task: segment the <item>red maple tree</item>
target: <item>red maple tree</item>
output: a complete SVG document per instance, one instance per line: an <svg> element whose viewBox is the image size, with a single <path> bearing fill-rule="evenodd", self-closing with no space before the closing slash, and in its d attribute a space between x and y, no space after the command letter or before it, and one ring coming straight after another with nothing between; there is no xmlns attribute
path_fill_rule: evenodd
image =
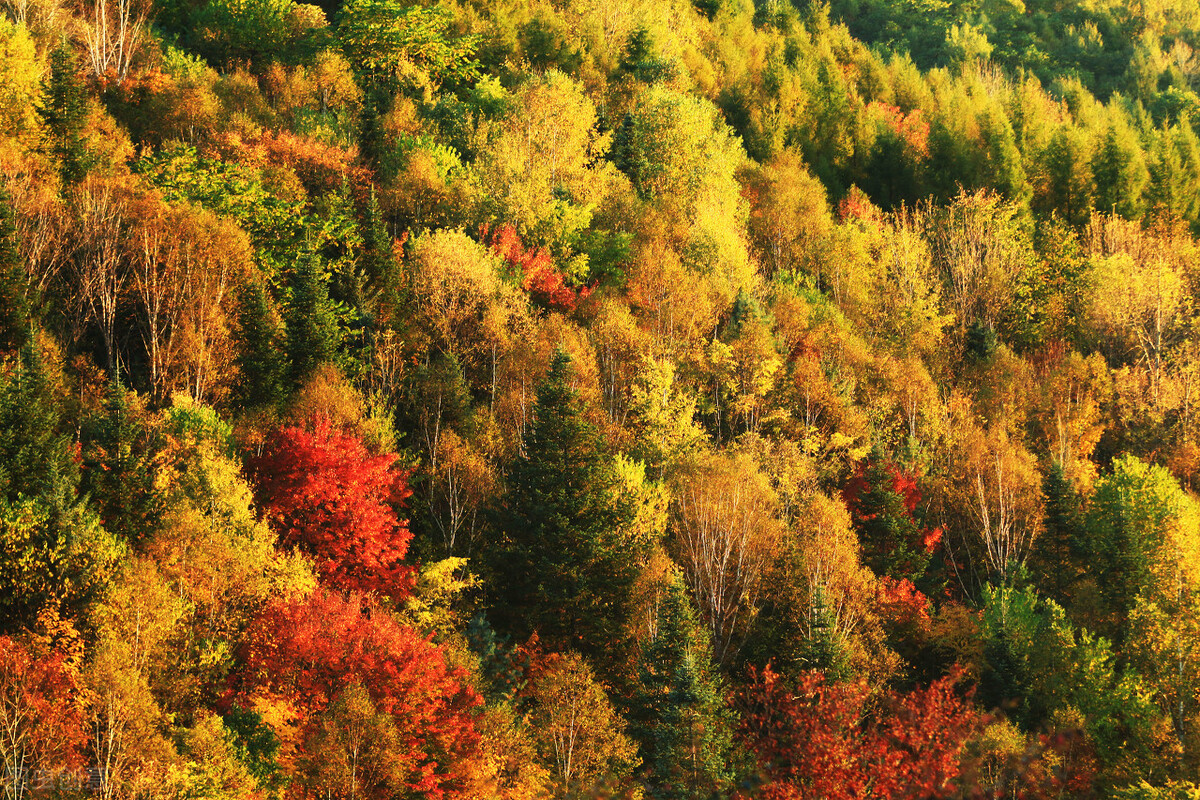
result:
<svg viewBox="0 0 1200 800"><path fill-rule="evenodd" d="M344 595L320 587L305 598L273 601L258 617L245 652L238 693L243 701L257 695L286 698L299 716L295 721L302 733L317 723L319 715L348 687L357 682L368 691L377 710L393 718L401 748L392 754L409 790L431 798L456 797L480 744L473 711L483 700L467 682L465 672L448 664L443 649L410 627L401 624L361 592Z"/></svg>
<svg viewBox="0 0 1200 800"><path fill-rule="evenodd" d="M752 671L750 684L734 699L742 714L738 735L755 756L765 783L756 796L776 800L820 797L829 800L935 798L952 796L961 770L965 744L981 725L982 717L956 689L957 674L905 695L889 691L877 708L867 708L871 692L865 681L828 684L819 672L806 672L791 685L768 666L760 672Z"/></svg>
<svg viewBox="0 0 1200 800"><path fill-rule="evenodd" d="M317 416L309 427L287 426L276 431L268 438L262 455L251 462L259 502L277 532L281 545L298 547L313 557L320 577L330 586L349 591L377 592L397 600L406 597L413 585L414 568L402 563L412 536L406 521L399 518L394 507L411 494L403 472L396 469L397 454L371 455L358 437L335 429L327 418Z"/></svg>
<svg viewBox="0 0 1200 800"><path fill-rule="evenodd" d="M0 779L5 782L6 796L21 797L35 780L53 779L55 774L75 770L82 766L82 752L87 739L79 698L81 694L75 673L62 652L28 647L20 641L6 636L0 636L0 744Z"/></svg>

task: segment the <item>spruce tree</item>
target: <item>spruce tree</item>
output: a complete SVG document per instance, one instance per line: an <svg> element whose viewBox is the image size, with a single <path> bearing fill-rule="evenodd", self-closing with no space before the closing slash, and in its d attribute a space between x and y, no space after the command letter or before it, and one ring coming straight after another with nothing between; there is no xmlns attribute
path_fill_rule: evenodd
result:
<svg viewBox="0 0 1200 800"><path fill-rule="evenodd" d="M605 650L621 630L627 600L640 556L621 536L633 511L618 499L614 466L594 426L587 419L579 395L569 384L570 357L561 350L555 354L549 374L538 390L534 421L524 440L524 452L511 467L507 490L495 518L501 537L493 560L495 595L492 608L496 621L521 637L535 631L558 647L575 647L586 654Z"/></svg>
<svg viewBox="0 0 1200 800"><path fill-rule="evenodd" d="M14 214L10 194L0 185L0 351L20 347L26 340L30 314L27 298L27 279L18 247Z"/></svg>
<svg viewBox="0 0 1200 800"><path fill-rule="evenodd" d="M122 549L102 528L80 491L80 472L77 464L75 444L57 410L57 403L34 340L30 335L12 369L0 373L0 586L0 634L31 628L41 610L51 608L68 615L75 614L103 591Z"/></svg>
<svg viewBox="0 0 1200 800"><path fill-rule="evenodd" d="M731 744L730 732L717 679L712 674L711 658L706 635L689 600L682 577L675 571L665 588L655 638L643 647L630 712L631 734L638 742L645 772L646 795L655 800L679 800L719 796L729 780L726 764Z"/></svg>
<svg viewBox="0 0 1200 800"><path fill-rule="evenodd" d="M88 170L90 160L82 135L87 115L85 91L76 71L73 54L64 42L50 54L50 74L44 88L43 106L39 111L49 131L50 151L59 163L60 177L64 187L76 184L82 180Z"/></svg>
<svg viewBox="0 0 1200 800"><path fill-rule="evenodd" d="M919 583L926 572L931 556L923 545L924 533L906 504L906 498L896 487L896 474L892 465L880 449L876 448L871 454L861 478L862 489L849 498L853 522L862 544L862 561L877 575L884 575Z"/></svg>
<svg viewBox="0 0 1200 800"><path fill-rule="evenodd" d="M30 337L22 348L14 369L0 381L0 496L14 502L19 497L40 497L49 500L52 506L62 511L74 495L79 481L79 472L72 455L71 439L62 428L61 420L34 338Z"/></svg>
<svg viewBox="0 0 1200 800"><path fill-rule="evenodd" d="M291 363L291 373L294 381L299 384L320 365L334 360L340 343L340 333L332 302L317 267L317 257L303 257L297 265L292 279L291 296L287 311L287 353Z"/></svg>
<svg viewBox="0 0 1200 800"><path fill-rule="evenodd" d="M1079 498L1061 463L1055 461L1043 480L1043 490L1046 500L1043 530L1035 540L1029 560L1029 570L1035 585L1043 594L1061 604L1068 604L1073 586L1081 574L1081 549L1084 541Z"/></svg>
<svg viewBox="0 0 1200 800"><path fill-rule="evenodd" d="M287 364L283 349L283 333L273 314L265 288L261 283L256 282L243 287L239 298L235 334L239 347L238 363L240 374L236 389L236 396L243 407L273 406L282 401L286 394L284 382L287 375Z"/></svg>
<svg viewBox="0 0 1200 800"><path fill-rule="evenodd" d="M833 613L827 602L824 587L818 585L814 590L809 611L809 631L800 648L799 661L803 669L821 671L829 682L847 679L850 672L849 662L844 648L838 638L834 623Z"/></svg>
<svg viewBox="0 0 1200 800"><path fill-rule="evenodd" d="M165 500L157 488L157 465L162 443L158 434L146 421L144 410L138 406L136 395L127 391L118 373L111 378L103 412L84 427L84 486L95 501L105 528L130 543L137 544L158 526Z"/></svg>

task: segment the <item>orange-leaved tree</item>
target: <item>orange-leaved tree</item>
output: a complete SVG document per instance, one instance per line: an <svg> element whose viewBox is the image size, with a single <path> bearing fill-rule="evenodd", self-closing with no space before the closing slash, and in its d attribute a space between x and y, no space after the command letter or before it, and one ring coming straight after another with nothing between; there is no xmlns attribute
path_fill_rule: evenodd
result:
<svg viewBox="0 0 1200 800"><path fill-rule="evenodd" d="M244 671L238 676L237 701L249 705L283 701L296 734L288 746L298 748L298 761L317 795L342 791L328 783L340 781L336 770L310 768L315 764L361 758L361 753L374 750L372 773L379 777L378 791L359 785L363 796L378 797L412 793L431 798L460 797L479 747L475 709L482 701L461 670L448 664L443 649L412 628L401 624L365 595L318 588L306 597L277 600L265 608L252 627L255 632L244 651ZM362 747L363 738L383 747ZM286 728L276 732L287 738Z"/></svg>
<svg viewBox="0 0 1200 800"><path fill-rule="evenodd" d="M754 755L765 783L757 796L774 800L794 800L811 797L841 800L870 797L890 800L950 797L957 791L967 742L979 729L983 718L957 690L957 673L906 694L889 691L873 714L868 707L871 691L866 682L827 683L820 672L803 672L793 685L767 666L761 672L751 671L751 682L734 698L742 719L737 735Z"/></svg>
<svg viewBox="0 0 1200 800"><path fill-rule="evenodd" d="M331 587L352 591L377 592L397 600L407 596L413 581L413 567L402 563L412 536L406 521L399 518L394 507L410 494L404 473L396 469L396 453L372 455L359 437L335 428L328 418L317 416L306 426L286 426L272 433L261 455L252 461L258 499L284 546L297 546L313 558L320 576Z"/></svg>

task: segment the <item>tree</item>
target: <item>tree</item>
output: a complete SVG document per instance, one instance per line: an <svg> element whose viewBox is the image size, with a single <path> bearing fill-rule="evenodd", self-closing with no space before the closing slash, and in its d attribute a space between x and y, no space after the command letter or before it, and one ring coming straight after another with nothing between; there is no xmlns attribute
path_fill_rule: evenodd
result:
<svg viewBox="0 0 1200 800"><path fill-rule="evenodd" d="M399 519L393 506L410 494L404 476L395 469L396 453L370 454L359 437L335 429L327 417L316 417L308 427L286 426L271 434L261 455L252 461L257 497L266 515L276 529L284 546L297 546L313 558L318 574L332 586L349 591L379 592L398 601L407 596L413 582L413 568L402 563L412 536L405 521Z"/></svg>
<svg viewBox="0 0 1200 800"><path fill-rule="evenodd" d="M49 774L81 767L86 735L75 666L64 653L52 650L44 652L21 641L0 635L0 774L5 800L24 800L32 796L38 782Z"/></svg>
<svg viewBox="0 0 1200 800"><path fill-rule="evenodd" d="M404 791L438 797L458 797L456 787L475 756L479 742L474 709L481 701L461 670L451 667L443 649L395 619L364 595L353 592L347 596L319 588L306 597L276 600L264 610L251 628L255 632L246 647L238 697L246 703L268 703L278 697L299 716L299 728L309 765L322 769L315 759L346 755L350 737L360 734L363 746L386 745L386 751L379 753ZM356 683L366 691L375 713L367 712L362 693L343 694ZM390 717L390 726L374 715Z"/></svg>
<svg viewBox="0 0 1200 800"><path fill-rule="evenodd" d="M778 500L766 477L747 454L727 455L705 454L677 473L672 481L673 519L680 564L699 610L711 634L715 659L721 664L729 663L747 636L757 614L764 573L772 561L782 528L778 516Z"/></svg>
<svg viewBox="0 0 1200 800"><path fill-rule="evenodd" d="M337 32L346 58L360 70L370 82L387 89L410 87L435 92L442 83L468 80L478 74L478 64L472 57L477 41L473 36L457 37L448 34L453 15L444 7L404 6L394 0L352 0L341 6L337 16Z"/></svg>
<svg viewBox="0 0 1200 800"><path fill-rule="evenodd" d="M15 630L31 626L41 610L50 608L70 614L79 611L103 592L122 553L120 544L106 533L80 493L80 478L75 446L65 431L46 372L37 338L28 341L7 375L0 375L0 578L10 589L0 601L0 629Z"/></svg>
<svg viewBox="0 0 1200 800"><path fill-rule="evenodd" d="M636 746L625 736L623 722L585 660L576 653L568 652L562 655L554 655L532 688L531 694L536 704L531 720L539 751L548 763L561 793L566 796L596 790L624 782L637 765Z"/></svg>
<svg viewBox="0 0 1200 800"><path fill-rule="evenodd" d="M341 338L341 334L327 288L318 269L319 259L315 256L305 256L297 262L292 278L290 295L285 314L286 328L286 348L294 383L299 384L319 366L335 359Z"/></svg>
<svg viewBox="0 0 1200 800"><path fill-rule="evenodd" d="M86 423L83 438L83 485L95 499L98 511L106 529L132 545L140 542L159 525L163 508L163 497L156 484L158 473L158 456L162 443L159 435L144 406L144 400L124 386L117 373L110 379L103 409Z"/></svg>
<svg viewBox="0 0 1200 800"><path fill-rule="evenodd" d="M634 515L617 493L617 477L596 429L586 417L579 393L570 386L571 357L559 348L539 392L533 422L524 440L524 451L512 466L494 521L502 536L493 566L498 591L492 608L511 631L538 632L543 638L590 652L602 647L620 632L627 600L647 543L629 539L626 530Z"/></svg>
<svg viewBox="0 0 1200 800"><path fill-rule="evenodd" d="M921 497L914 475L907 473L889 461L877 447L859 468L857 476L847 486L843 492L863 549L863 563L877 575L909 580L919 586L941 537L940 529L926 530L916 521L915 514Z"/></svg>
<svg viewBox="0 0 1200 800"><path fill-rule="evenodd" d="M129 76L131 68L147 36L152 7L150 3L143 0L92 0L91 4L84 4L86 17L83 28L83 37L87 50L89 64L93 77L102 82L111 81L119 87Z"/></svg>
<svg viewBox="0 0 1200 800"><path fill-rule="evenodd" d="M51 152L59 164L59 172L63 188L79 183L89 170L90 158L82 135L87 116L86 95L76 72L73 54L64 42L52 51L50 59L50 73L44 88L43 106L39 111L48 130L49 143Z"/></svg>
<svg viewBox="0 0 1200 800"><path fill-rule="evenodd" d="M630 715L630 734L638 743L650 797L659 800L709 797L723 790L729 778L726 766L731 740L718 680L713 672L706 631L700 624L688 598L686 585L678 571L672 571L663 588L654 637L642 645Z"/></svg>
<svg viewBox="0 0 1200 800"><path fill-rule="evenodd" d="M957 674L905 695L890 690L882 700L883 711L872 716L864 713L870 691L865 682L830 684L818 673L803 673L792 686L768 666L760 672L752 669L749 684L734 698L742 720L738 730L739 740L751 750L765 782L756 796L784 799L816 797L838 800L864 797L887 798L955 797L967 742L980 727L980 716L956 689Z"/></svg>
<svg viewBox="0 0 1200 800"><path fill-rule="evenodd" d="M1144 207L1142 196L1149 179L1142 149L1129 125L1113 122L1109 127L1093 156L1091 166L1096 186L1094 202L1096 210L1105 214L1115 214L1131 221L1140 218Z"/></svg>
<svg viewBox="0 0 1200 800"><path fill-rule="evenodd" d="M1068 601L1075 583L1086 571L1086 565L1082 562L1085 534L1082 524L1082 511L1078 496L1061 463L1055 460L1043 481L1043 493L1046 499L1044 520L1041 532L1034 542L1029 561L1030 570L1036 586L1050 598L1062 605Z"/></svg>
<svg viewBox="0 0 1200 800"><path fill-rule="evenodd" d="M239 299L235 337L240 346L238 355L239 379L235 387L236 396L245 407L276 406L284 399L286 391L284 382L289 369L283 352L284 333L274 313L264 286L256 282L243 287Z"/></svg>
<svg viewBox="0 0 1200 800"><path fill-rule="evenodd" d="M1192 582L1200 554L1194 526L1195 507L1166 468L1149 464L1131 454L1114 459L1112 472L1097 482L1087 519L1091 555L1095 559L1098 581L1109 617L1108 622L1119 646L1128 632L1126 623L1140 596L1148 600L1173 597L1179 581Z"/></svg>
<svg viewBox="0 0 1200 800"><path fill-rule="evenodd" d="M404 751L393 718L387 714L377 711L369 693L359 681L353 680L322 713L305 743L306 756L301 765L304 784L326 797L353 800L360 798L389 797L404 790L404 773L398 755Z"/></svg>
<svg viewBox="0 0 1200 800"><path fill-rule="evenodd" d="M31 318L30 289L19 246L12 196L0 185L0 350L12 349L24 343L32 322Z"/></svg>

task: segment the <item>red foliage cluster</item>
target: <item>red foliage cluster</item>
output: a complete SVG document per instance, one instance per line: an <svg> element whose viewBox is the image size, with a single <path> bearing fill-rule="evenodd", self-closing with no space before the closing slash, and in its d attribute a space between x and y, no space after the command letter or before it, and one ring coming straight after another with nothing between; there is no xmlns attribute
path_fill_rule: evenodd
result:
<svg viewBox="0 0 1200 800"><path fill-rule="evenodd" d="M319 575L332 587L353 591L378 592L397 600L407 596L413 584L414 568L403 563L411 537L407 522L398 518L394 506L411 494L403 473L394 469L397 457L394 453L372 456L358 437L335 429L327 418L317 417L310 428L291 426L277 430L268 439L262 455L251 462L259 502L285 546L297 546L314 558Z"/></svg>
<svg viewBox="0 0 1200 800"><path fill-rule="evenodd" d="M498 257L502 259L507 267L522 277L522 288L536 300L547 307L567 312L574 310L580 301L590 295L592 287L585 287L575 290L565 285L563 276L555 267L548 251L541 247L526 248L513 225L505 224L490 232L486 225L481 228L481 237Z"/></svg>
<svg viewBox="0 0 1200 800"><path fill-rule="evenodd" d="M390 755L400 760L411 791L433 798L453 796L481 741L475 726L473 709L483 702L462 671L448 665L444 651L412 628L399 624L365 595L352 592L348 597L320 588L304 599L278 600L266 608L253 626L254 636L246 649L240 694L245 698L259 693L288 699L300 714L299 727L305 728L355 679L367 689L378 711L390 715L396 724L404 750Z"/></svg>
<svg viewBox="0 0 1200 800"><path fill-rule="evenodd" d="M87 738L82 711L78 702L80 688L64 654L56 651L38 652L7 636L0 636L0 727L3 731L0 755L7 764L21 764L28 773L49 776L56 772L78 769L83 765L82 754Z"/></svg>
<svg viewBox="0 0 1200 800"><path fill-rule="evenodd" d="M870 199L863 191L856 186L851 186L850 190L839 202L837 208L838 219L842 222L852 219L860 220L868 223L881 224L883 217L883 213Z"/></svg>
<svg viewBox="0 0 1200 800"><path fill-rule="evenodd" d="M876 607L883 622L887 628L901 628L913 630L928 630L931 622L929 598L917 589L909 579L896 579L889 576L882 576L878 581L876 587Z"/></svg>
<svg viewBox="0 0 1200 800"><path fill-rule="evenodd" d="M899 107L873 100L867 107L869 113L874 112L905 144L913 153L922 158L928 156L928 141L930 129L929 123L924 120L920 108L906 114Z"/></svg>
<svg viewBox="0 0 1200 800"><path fill-rule="evenodd" d="M765 782L757 796L773 800L883 798L935 798L951 796L962 773L962 760L967 741L981 726L983 719L956 689L958 674L939 680L927 688L906 694L888 693L876 713L868 713L867 702L871 690L864 681L829 685L818 672L804 673L793 687L768 666L760 673L752 671L750 684L735 698L743 717L737 733L755 756Z"/></svg>

